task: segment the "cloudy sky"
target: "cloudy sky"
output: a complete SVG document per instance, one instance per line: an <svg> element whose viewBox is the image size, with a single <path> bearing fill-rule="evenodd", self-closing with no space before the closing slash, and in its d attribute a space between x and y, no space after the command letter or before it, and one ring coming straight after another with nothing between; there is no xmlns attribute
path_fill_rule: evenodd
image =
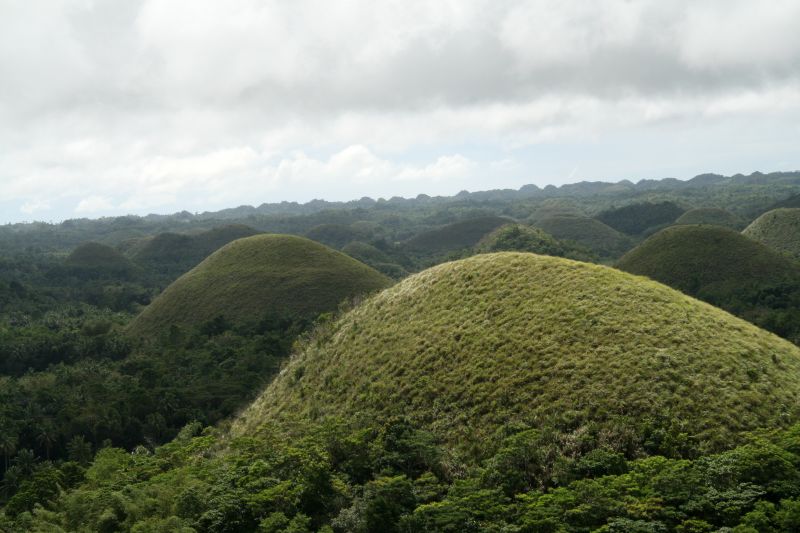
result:
<svg viewBox="0 0 800 533"><path fill-rule="evenodd" d="M0 222L209 210L245 204L293 200L407 196L580 181L692 176L704 172L732 173L800 169L800 1L680 0L528 0L0 0Z"/></svg>

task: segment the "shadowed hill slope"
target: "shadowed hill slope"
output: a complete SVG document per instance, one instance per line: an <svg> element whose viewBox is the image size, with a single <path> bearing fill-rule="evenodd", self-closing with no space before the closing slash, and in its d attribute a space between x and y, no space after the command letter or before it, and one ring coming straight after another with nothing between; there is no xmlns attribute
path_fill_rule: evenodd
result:
<svg viewBox="0 0 800 533"><path fill-rule="evenodd" d="M87 242L76 247L64 261L64 266L67 271L92 277L109 277L120 276L124 277L132 275L136 268L132 262L117 250L106 245L94 242Z"/></svg>
<svg viewBox="0 0 800 533"><path fill-rule="evenodd" d="M602 257L607 258L617 258L633 246L633 241L627 236L610 227L598 220L586 217L560 215L539 220L535 225L557 239L575 242L588 248Z"/></svg>
<svg viewBox="0 0 800 533"><path fill-rule="evenodd" d="M596 218L607 225L622 233L634 236L650 233L655 229L670 224L683 214L685 210L671 202L662 202L658 203L644 202L602 212Z"/></svg>
<svg viewBox="0 0 800 533"><path fill-rule="evenodd" d="M732 230L716 226L673 226L658 233L621 258L617 265L621 270L646 276L730 311L765 328L797 341L800 334L800 315L797 311L797 305L800 301L800 267L779 253Z"/></svg>
<svg viewBox="0 0 800 533"><path fill-rule="evenodd" d="M511 219L495 216L486 216L460 221L432 230L421 233L409 239L404 243L404 247L411 252L421 254L440 254L472 247L479 242L481 238L500 226L510 223Z"/></svg>
<svg viewBox="0 0 800 533"><path fill-rule="evenodd" d="M258 234L259 232L248 226L239 224L233 224L219 227L195 234L163 233L150 237L144 238L133 244L127 251L128 256L133 260L139 263L158 266L171 265L185 265L190 268L221 247L234 240Z"/></svg>
<svg viewBox="0 0 800 533"><path fill-rule="evenodd" d="M555 429L557 441L594 435L602 444L636 456L651 438L674 439L688 450L706 450L731 446L739 432L763 426L780 426L797 420L800 413L800 349L720 310L660 284L607 267L531 254L503 253L479 255L427 269L376 295L335 322L293 356L286 368L234 425L234 434L257 432L260 425L332 417L374 420L400 415L433 432L448 445L474 458L502 425L518 423Z"/></svg>
<svg viewBox="0 0 800 533"><path fill-rule="evenodd" d="M800 258L800 208L782 208L770 211L762 215L750 224L742 233L748 237L768 246L773 249L790 255L796 258Z"/></svg>
<svg viewBox="0 0 800 533"><path fill-rule="evenodd" d="M128 329L131 334L141 336L163 331L171 326L194 327L220 316L231 322L255 321L267 314L275 316L314 316L322 312L334 310L342 300L390 286L390 280L373 269L346 255L304 238L293 236L264 234L237 240L223 247L173 283L138 316L133 320Z"/></svg>
<svg viewBox="0 0 800 533"><path fill-rule="evenodd" d="M686 212L675 221L674 225L693 225L702 224L720 226L736 230L740 230L744 225L744 221L739 217L723 209L717 208L696 208Z"/></svg>

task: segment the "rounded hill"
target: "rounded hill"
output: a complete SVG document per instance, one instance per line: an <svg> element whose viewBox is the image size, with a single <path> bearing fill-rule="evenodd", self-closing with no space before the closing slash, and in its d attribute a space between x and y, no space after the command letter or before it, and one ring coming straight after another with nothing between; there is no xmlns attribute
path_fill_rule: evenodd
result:
<svg viewBox="0 0 800 533"><path fill-rule="evenodd" d="M651 237L620 259L616 267L631 273L643 275L720 307L795 342L800 342L800 314L797 310L800 303L800 266L785 256L735 231L718 226L689 225L670 227Z"/></svg>
<svg viewBox="0 0 800 533"><path fill-rule="evenodd" d="M693 225L702 224L726 227L731 229L740 230L744 225L742 220L737 216L723 209L717 208L695 208L686 212L677 219L674 224L679 225Z"/></svg>
<svg viewBox="0 0 800 533"><path fill-rule="evenodd" d="M526 252L587 261L597 260L595 256L589 250L574 244L560 241L540 229L520 224L507 224L495 230L481 240L476 247L476 251L483 253L510 251Z"/></svg>
<svg viewBox="0 0 800 533"><path fill-rule="evenodd" d="M83 275L94 276L127 276L133 273L135 269L135 265L116 249L97 242L87 242L76 247L64 261L64 267L70 271Z"/></svg>
<svg viewBox="0 0 800 533"><path fill-rule="evenodd" d="M258 320L267 314L281 316L312 316L335 309L342 300L387 287L392 282L380 273L348 256L305 238L285 235L262 234L234 241L226 245L173 283L132 321L129 327L130 333L141 336L163 331L173 325L181 327L195 327L221 316L230 322L239 323Z"/></svg>
<svg viewBox="0 0 800 533"><path fill-rule="evenodd" d="M780 208L768 212L762 215L750 224L743 232L746 236L781 252L786 253L796 258L800 258L800 208Z"/></svg>
<svg viewBox="0 0 800 533"><path fill-rule="evenodd" d="M680 442L689 450L701 451L730 446L741 431L790 423L800 416L800 350L790 343L715 308L655 282L607 267L532 254L510 252L479 255L437 266L412 276L371 298L341 318L296 353L279 376L234 425L234 434L253 434L264 424L333 418L376 420L403 415L467 457L480 458L502 426L522 424L553 431L554 442L590 441L632 454L662 452L652 440Z"/></svg>
<svg viewBox="0 0 800 533"><path fill-rule="evenodd" d="M633 245L630 238L600 221L596 219L580 216L557 215L540 220L535 223L536 227L540 228L557 239L571 241L588 248L603 257L619 257Z"/></svg>
<svg viewBox="0 0 800 533"><path fill-rule="evenodd" d="M184 234L167 232L144 238L130 246L127 253L134 261L151 264L184 264L195 265L217 249L234 240L254 235L259 232L248 226L239 224L234 224L213 228L196 234Z"/></svg>
<svg viewBox="0 0 800 533"><path fill-rule="evenodd" d="M471 247L475 245L486 235L497 228L513 221L507 218L495 216L485 216L465 220L446 225L439 228L423 232L409 239L404 243L404 247L413 253L430 254L441 254Z"/></svg>

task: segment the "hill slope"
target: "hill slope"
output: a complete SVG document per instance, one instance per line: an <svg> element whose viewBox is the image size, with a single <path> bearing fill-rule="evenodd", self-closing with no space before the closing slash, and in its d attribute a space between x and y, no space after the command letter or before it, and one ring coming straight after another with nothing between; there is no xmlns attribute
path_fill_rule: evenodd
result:
<svg viewBox="0 0 800 533"><path fill-rule="evenodd" d="M633 245L630 238L598 220L586 217L560 215L539 220L535 225L559 240L572 241L586 247L604 257L608 258L618 257Z"/></svg>
<svg viewBox="0 0 800 533"><path fill-rule="evenodd" d="M480 255L430 268L373 297L332 325L327 335L310 341L233 427L236 434L256 432L263 422L334 418L376 420L402 414L458 450L478 457L500 427L518 422L555 430L554 441L594 438L604 445L636 455L654 435L680 440L688 449L703 450L732 445L738 432L762 426L782 425L798 419L800 412L800 349L733 316L657 283L606 267L531 254L504 253Z"/></svg>
<svg viewBox="0 0 800 533"><path fill-rule="evenodd" d="M677 219L673 224L680 225L684 225L703 224L720 226L732 229L739 230L743 227L743 221L737 216L723 209L717 208L695 208L686 212Z"/></svg>
<svg viewBox="0 0 800 533"><path fill-rule="evenodd" d="M634 236L652 232L654 228L662 227L671 223L683 214L685 210L671 202L662 202L658 203L644 202L602 212L596 218L607 225L623 233Z"/></svg>
<svg viewBox="0 0 800 533"><path fill-rule="evenodd" d="M800 341L800 315L797 310L800 299L800 268L794 262L769 248L729 229L715 226L673 226L654 235L622 258L617 265L621 270L646 276L730 311L759 325L795 341Z"/></svg>
<svg viewBox="0 0 800 533"><path fill-rule="evenodd" d="M781 252L787 253L796 258L800 258L800 208L783 208L770 211L762 215L750 224L742 233L746 236Z"/></svg>
<svg viewBox="0 0 800 533"><path fill-rule="evenodd" d="M137 262L159 266L172 264L194 266L217 249L234 240L254 235L260 233L248 226L239 224L234 224L213 228L206 231L194 234L164 233L142 239L132 245L127 252L131 259Z"/></svg>
<svg viewBox="0 0 800 533"><path fill-rule="evenodd" d="M341 300L387 287L391 281L371 268L343 254L304 238L293 236L264 234L237 240L223 247L173 283L142 312L128 327L131 334L142 336L165 330L171 326L194 327L222 315L231 322L255 321L267 314L282 316L290 315L309 316L336 309Z"/></svg>

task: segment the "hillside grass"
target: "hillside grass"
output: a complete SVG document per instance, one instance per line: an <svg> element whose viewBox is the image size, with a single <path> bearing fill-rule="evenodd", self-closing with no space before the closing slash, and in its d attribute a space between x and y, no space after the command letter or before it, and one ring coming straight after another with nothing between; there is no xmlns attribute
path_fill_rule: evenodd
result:
<svg viewBox="0 0 800 533"><path fill-rule="evenodd" d="M136 269L135 265L121 253L112 247L97 242L86 242L77 247L65 258L63 266L68 270L80 274L102 276L120 276L124 278L134 273Z"/></svg>
<svg viewBox="0 0 800 533"><path fill-rule="evenodd" d="M746 236L780 252L785 253L800 260L800 208L780 208L768 212L762 215L750 224L742 233Z"/></svg>
<svg viewBox="0 0 800 533"><path fill-rule="evenodd" d="M672 202L665 201L657 203L647 202L639 203L604 211L597 215L597 219L618 231L633 236L637 236L652 233L654 229L663 227L672 223L686 211Z"/></svg>
<svg viewBox="0 0 800 533"><path fill-rule="evenodd" d="M742 431L789 424L800 416L800 350L792 344L709 305L686 296L663 285L607 267L524 253L481 254L428 269L374 296L307 341L271 385L234 425L234 435L257 433L262 425L289 424L302 420L319 422L332 417L371 421L400 416L429 431L457 453L470 457L481 457L501 428L516 424L553 431L558 443L591 440L634 457L649 450L688 454L733 446Z"/></svg>
<svg viewBox="0 0 800 533"><path fill-rule="evenodd" d="M537 221L534 225L557 239L567 241L571 241L587 248L606 259L617 258L632 247L634 243L632 239L598 220L581 216L557 215Z"/></svg>
<svg viewBox="0 0 800 533"><path fill-rule="evenodd" d="M173 325L183 327L194 327L221 316L231 322L256 321L266 315L307 317L335 309L344 300L384 288L392 284L389 279L371 268L344 254L302 237L264 234L237 240L226 245L173 283L132 321L128 329L131 334L144 337L161 332Z"/></svg>
<svg viewBox="0 0 800 533"><path fill-rule="evenodd" d="M257 230L242 224L231 224L192 234L173 233L169 232L159 234L141 239L129 246L126 253L134 261L144 264L166 264L173 263L195 265L212 253L229 242L258 234Z"/></svg>
<svg viewBox="0 0 800 533"><path fill-rule="evenodd" d="M702 224L720 226L736 230L741 230L745 224L743 220L738 216L726 210L718 208L696 208L687 211L674 222L675 225L695 225Z"/></svg>

